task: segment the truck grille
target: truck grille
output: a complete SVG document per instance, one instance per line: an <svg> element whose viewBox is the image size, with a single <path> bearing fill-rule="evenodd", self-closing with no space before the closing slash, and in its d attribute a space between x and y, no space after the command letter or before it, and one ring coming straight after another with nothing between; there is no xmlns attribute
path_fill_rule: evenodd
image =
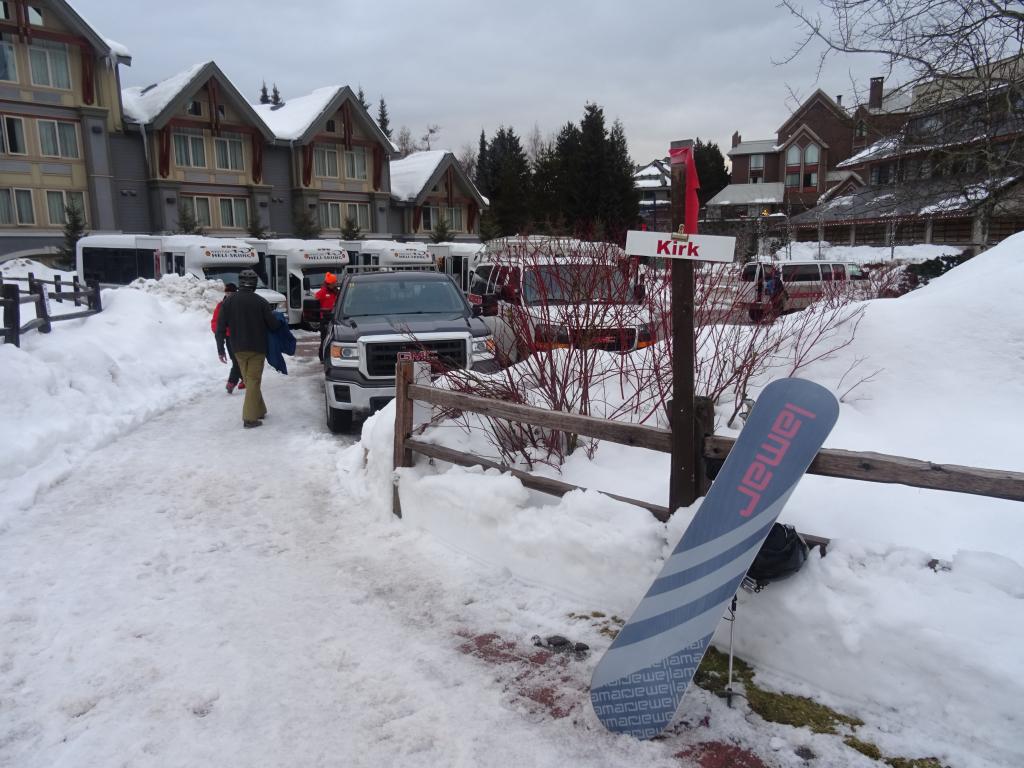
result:
<svg viewBox="0 0 1024 768"><path fill-rule="evenodd" d="M463 368L466 364L466 342L463 338L450 340L434 340L382 343L369 343L365 345L366 355L367 375L377 377L394 377L398 353L407 352L416 355L425 351L431 354L431 366L446 368Z"/></svg>

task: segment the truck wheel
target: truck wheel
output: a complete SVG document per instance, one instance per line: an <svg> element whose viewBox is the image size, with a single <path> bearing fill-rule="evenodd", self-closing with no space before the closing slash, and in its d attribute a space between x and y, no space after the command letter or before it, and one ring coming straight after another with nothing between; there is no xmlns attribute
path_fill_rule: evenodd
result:
<svg viewBox="0 0 1024 768"><path fill-rule="evenodd" d="M329 430L335 434L347 433L351 431L352 425L352 412L338 409L332 408L325 394L326 414L326 422Z"/></svg>

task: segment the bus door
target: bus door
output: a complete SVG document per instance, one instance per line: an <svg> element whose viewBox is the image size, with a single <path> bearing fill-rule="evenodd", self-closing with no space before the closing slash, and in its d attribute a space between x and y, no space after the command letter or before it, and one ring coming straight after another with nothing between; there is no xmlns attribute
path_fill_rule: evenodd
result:
<svg viewBox="0 0 1024 768"><path fill-rule="evenodd" d="M287 293L286 289L288 281L287 256L278 256L274 257L272 273L273 289L280 293ZM290 302L290 306L296 306Z"/></svg>

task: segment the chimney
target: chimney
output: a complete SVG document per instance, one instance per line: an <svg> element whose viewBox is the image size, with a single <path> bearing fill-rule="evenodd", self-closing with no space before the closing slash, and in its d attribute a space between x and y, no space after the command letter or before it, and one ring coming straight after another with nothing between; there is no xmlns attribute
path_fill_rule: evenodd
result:
<svg viewBox="0 0 1024 768"><path fill-rule="evenodd" d="M882 106L884 77L873 77L870 81L870 85L868 107L874 109L880 109Z"/></svg>
<svg viewBox="0 0 1024 768"><path fill-rule="evenodd" d="M837 104L837 105L842 106L842 94L838 94L835 99Z"/></svg>
<svg viewBox="0 0 1024 768"><path fill-rule="evenodd" d="M741 136L737 130L732 136L732 148L737 146L742 142Z"/></svg>

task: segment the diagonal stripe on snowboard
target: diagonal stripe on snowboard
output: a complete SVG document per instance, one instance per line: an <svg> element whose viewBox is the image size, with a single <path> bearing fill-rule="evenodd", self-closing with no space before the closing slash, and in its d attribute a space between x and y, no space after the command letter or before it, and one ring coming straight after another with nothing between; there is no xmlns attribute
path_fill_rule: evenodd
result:
<svg viewBox="0 0 1024 768"><path fill-rule="evenodd" d="M776 518L838 418L838 404L832 393L815 383L798 379L783 379L770 383L763 391L703 504L648 592L598 664L591 680L591 701L600 721L610 730L645 739L657 735L671 722L729 601L736 592Z"/></svg>

